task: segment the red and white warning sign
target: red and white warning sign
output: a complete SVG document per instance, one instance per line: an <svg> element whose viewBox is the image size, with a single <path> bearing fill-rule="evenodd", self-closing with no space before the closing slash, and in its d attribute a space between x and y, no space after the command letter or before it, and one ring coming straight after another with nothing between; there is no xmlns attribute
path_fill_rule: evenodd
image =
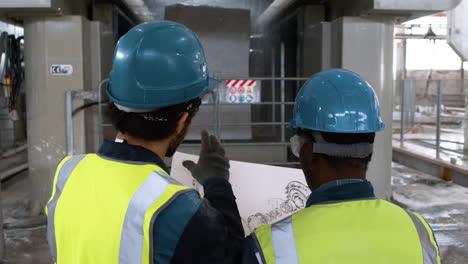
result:
<svg viewBox="0 0 468 264"><path fill-rule="evenodd" d="M258 95L254 92L256 92L257 80L226 80L226 85L228 93L226 93L226 101L230 103L248 103L257 102Z"/></svg>

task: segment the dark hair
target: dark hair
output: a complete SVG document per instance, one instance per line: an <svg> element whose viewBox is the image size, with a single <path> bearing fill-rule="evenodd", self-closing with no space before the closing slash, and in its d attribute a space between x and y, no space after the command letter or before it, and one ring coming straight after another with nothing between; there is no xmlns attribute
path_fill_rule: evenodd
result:
<svg viewBox="0 0 468 264"><path fill-rule="evenodd" d="M341 144L371 143L372 144L374 143L375 133L340 133L320 132L324 140L330 143ZM364 158L352 158L332 156L324 154L318 154L324 159L333 167L337 169L343 169L349 167L361 167L367 169L368 165L372 158L372 153ZM307 130L300 130L299 134L305 136L309 138L314 142L312 132Z"/></svg>
<svg viewBox="0 0 468 264"><path fill-rule="evenodd" d="M179 104L158 109L156 111L140 113L122 111L112 102L109 103L108 113L114 127L119 131L123 133L128 134L134 137L150 141L154 141L166 139L176 131L177 123L184 112L188 112L189 115L186 121L187 125L195 115L201 103L201 98L195 98L195 99Z"/></svg>

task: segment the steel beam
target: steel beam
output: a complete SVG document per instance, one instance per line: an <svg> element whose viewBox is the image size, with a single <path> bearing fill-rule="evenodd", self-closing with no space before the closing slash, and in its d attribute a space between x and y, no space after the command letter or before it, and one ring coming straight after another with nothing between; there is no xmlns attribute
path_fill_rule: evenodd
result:
<svg viewBox="0 0 468 264"><path fill-rule="evenodd" d="M445 180L452 181L457 184L468 187L468 169L460 166L455 165L445 161L421 154L410 151L407 149L394 146L393 149L393 161L414 169L418 170L425 173Z"/></svg>

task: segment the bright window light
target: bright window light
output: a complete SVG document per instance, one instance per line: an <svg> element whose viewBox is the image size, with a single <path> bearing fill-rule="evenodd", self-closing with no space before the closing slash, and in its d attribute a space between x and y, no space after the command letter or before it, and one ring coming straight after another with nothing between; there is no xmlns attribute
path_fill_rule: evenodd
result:
<svg viewBox="0 0 468 264"><path fill-rule="evenodd" d="M447 43L445 39L430 40L428 39L407 39L406 50L406 68L409 70L427 70L431 69L438 70L459 70L461 66L461 59ZM424 35L428 30L430 26L434 33L439 36L445 36L447 33L447 17L442 14L434 16L428 16L420 18L403 23L406 27L405 34ZM468 66L466 62L464 67Z"/></svg>
<svg viewBox="0 0 468 264"><path fill-rule="evenodd" d="M425 39L407 39L406 68L410 70L427 70L431 69L440 70L456 70L460 69L461 63L461 59L446 42L446 40L436 40L436 41Z"/></svg>

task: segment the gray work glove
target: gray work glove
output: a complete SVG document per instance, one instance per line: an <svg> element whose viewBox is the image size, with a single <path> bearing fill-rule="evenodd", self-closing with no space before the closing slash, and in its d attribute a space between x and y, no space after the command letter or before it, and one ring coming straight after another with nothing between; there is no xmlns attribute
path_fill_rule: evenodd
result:
<svg viewBox="0 0 468 264"><path fill-rule="evenodd" d="M223 178L229 181L229 167L230 169L229 160L225 156L225 150L220 144L216 137L213 135L210 136L204 129L201 134L201 149L199 157L198 163L188 160L183 161L183 166L188 169L191 173L193 178L195 178L200 184L204 184L207 179L214 178Z"/></svg>

